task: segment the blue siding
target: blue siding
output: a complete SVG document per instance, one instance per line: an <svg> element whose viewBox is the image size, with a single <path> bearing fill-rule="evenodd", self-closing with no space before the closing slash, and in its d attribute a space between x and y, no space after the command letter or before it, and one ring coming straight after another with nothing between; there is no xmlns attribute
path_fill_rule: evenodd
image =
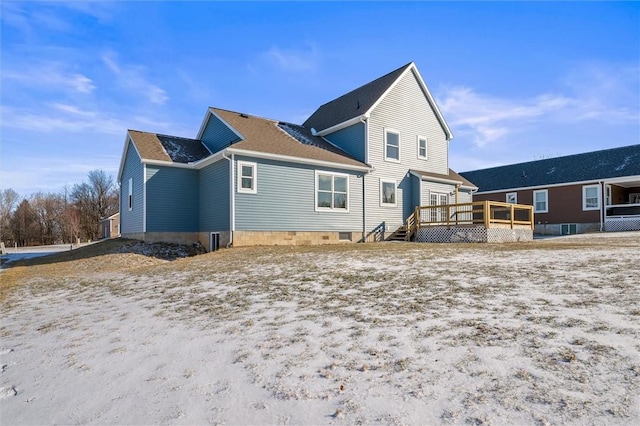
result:
<svg viewBox="0 0 640 426"><path fill-rule="evenodd" d="M230 230L230 214L229 173L230 165L229 161L223 159L212 164L200 170L199 174L200 184L199 193L200 197L199 214L199 227L201 232L224 231Z"/></svg>
<svg viewBox="0 0 640 426"><path fill-rule="evenodd" d="M352 156L360 161L365 162L365 123L358 123L348 127L324 136L328 140L335 145L339 147Z"/></svg>
<svg viewBox="0 0 640 426"><path fill-rule="evenodd" d="M194 170L156 166L147 166L146 176L147 232L198 232L199 196L198 172Z"/></svg>
<svg viewBox="0 0 640 426"><path fill-rule="evenodd" d="M201 140L213 154L228 146L232 143L241 139L226 125L215 116L210 114L207 123L203 132Z"/></svg>
<svg viewBox="0 0 640 426"><path fill-rule="evenodd" d="M412 203L413 207L412 212L417 206L425 205L425 201L421 199L421 193L420 189L421 179L415 175L411 175L411 181Z"/></svg>
<svg viewBox="0 0 640 426"><path fill-rule="evenodd" d="M120 200L120 208L121 234L136 233L144 232L143 213L144 209L143 202L143 166L135 148L131 142L129 143L121 177ZM129 179L132 178L133 190L132 194L133 196L132 211L129 210Z"/></svg>
<svg viewBox="0 0 640 426"><path fill-rule="evenodd" d="M359 173L348 171L243 157L236 157L235 160L257 162L257 194L237 193L237 180L234 181L236 216L236 230L295 231L346 231L358 232L363 230L363 192L363 179ZM315 170L349 174L349 212L315 212ZM235 168L237 178L237 164Z"/></svg>

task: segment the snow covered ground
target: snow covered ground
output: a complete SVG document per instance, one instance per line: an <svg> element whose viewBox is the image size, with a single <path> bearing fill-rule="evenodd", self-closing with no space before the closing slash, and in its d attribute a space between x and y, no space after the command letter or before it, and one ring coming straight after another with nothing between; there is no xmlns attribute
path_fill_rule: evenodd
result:
<svg viewBox="0 0 640 426"><path fill-rule="evenodd" d="M0 349L0 424L462 424L640 424L640 232L547 239L528 243L496 245L367 244L324 247L279 247L236 249L170 261L141 250L114 250L99 256L6 269L0 277L13 284L0 301L2 315Z"/></svg>

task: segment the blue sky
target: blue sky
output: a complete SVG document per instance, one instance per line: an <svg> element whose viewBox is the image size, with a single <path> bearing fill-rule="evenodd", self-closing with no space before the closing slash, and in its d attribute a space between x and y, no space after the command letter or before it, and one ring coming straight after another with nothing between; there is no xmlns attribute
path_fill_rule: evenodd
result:
<svg viewBox="0 0 640 426"><path fill-rule="evenodd" d="M455 136L450 146L450 167L460 171L640 143L640 2L406 2L82 2L18 2L3 0L1 4L1 67L0 188L12 188L25 197L37 191L60 192L64 185L83 182L90 170L103 169L116 177L127 128L195 138L208 105L299 123L322 104L411 61L415 62Z"/></svg>

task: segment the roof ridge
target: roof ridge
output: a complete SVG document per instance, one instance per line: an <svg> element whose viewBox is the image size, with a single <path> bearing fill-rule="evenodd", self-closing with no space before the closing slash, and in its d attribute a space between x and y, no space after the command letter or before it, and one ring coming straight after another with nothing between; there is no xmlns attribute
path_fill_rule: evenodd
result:
<svg viewBox="0 0 640 426"><path fill-rule="evenodd" d="M386 78L392 74L405 69L411 66L414 62L412 61L398 68L372 80L366 83L361 85L356 88L325 103L319 106L316 110L324 106L347 96L353 93L377 82L382 79Z"/></svg>
<svg viewBox="0 0 640 426"><path fill-rule="evenodd" d="M239 111L231 110L223 108L215 107L210 107L212 106L208 107L215 110L224 111L230 113L234 113L239 115L242 116L246 116L246 118L253 118L274 122L279 122L280 120L264 117L253 114L243 112Z"/></svg>

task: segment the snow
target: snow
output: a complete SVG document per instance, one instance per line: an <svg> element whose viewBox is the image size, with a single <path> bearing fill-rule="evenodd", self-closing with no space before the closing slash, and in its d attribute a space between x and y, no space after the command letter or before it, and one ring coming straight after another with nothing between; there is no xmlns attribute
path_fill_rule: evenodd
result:
<svg viewBox="0 0 640 426"><path fill-rule="evenodd" d="M278 126L295 139L304 144L315 146L321 146L317 142L307 136L297 129L281 122Z"/></svg>
<svg viewBox="0 0 640 426"><path fill-rule="evenodd" d="M355 424L440 424L444 423L543 424L637 424L640 420L640 294L637 267L640 257L640 232L554 238L528 243L493 245L370 244L332 247L288 247L233 249L174 261L153 257L153 264L115 252L130 263L128 270L107 270L113 260L89 259L69 266L62 276L40 268L2 301L0 409L2 424Z"/></svg>

